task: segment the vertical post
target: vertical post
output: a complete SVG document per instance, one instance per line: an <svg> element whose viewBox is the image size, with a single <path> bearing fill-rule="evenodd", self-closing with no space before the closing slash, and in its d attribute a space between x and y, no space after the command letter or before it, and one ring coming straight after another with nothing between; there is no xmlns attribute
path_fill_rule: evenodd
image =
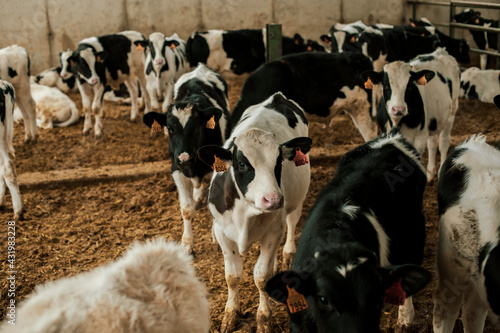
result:
<svg viewBox="0 0 500 333"><path fill-rule="evenodd" d="M413 3L412 6L412 16L413 20L416 20L416 3Z"/></svg>
<svg viewBox="0 0 500 333"><path fill-rule="evenodd" d="M451 24L453 22L455 14L455 6L453 1L450 1L450 16L449 23ZM454 26L453 28L450 24L449 30L449 36L453 38L454 38Z"/></svg>
<svg viewBox="0 0 500 333"><path fill-rule="evenodd" d="M266 24L266 61L269 62L277 59L282 56L282 35L281 24Z"/></svg>

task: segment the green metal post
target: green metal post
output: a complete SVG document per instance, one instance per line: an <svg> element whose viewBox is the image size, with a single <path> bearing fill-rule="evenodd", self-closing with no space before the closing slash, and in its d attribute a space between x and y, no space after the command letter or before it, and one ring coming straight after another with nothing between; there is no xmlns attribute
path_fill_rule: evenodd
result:
<svg viewBox="0 0 500 333"><path fill-rule="evenodd" d="M281 24L266 24L266 61L269 62L277 59L282 56L282 35Z"/></svg>

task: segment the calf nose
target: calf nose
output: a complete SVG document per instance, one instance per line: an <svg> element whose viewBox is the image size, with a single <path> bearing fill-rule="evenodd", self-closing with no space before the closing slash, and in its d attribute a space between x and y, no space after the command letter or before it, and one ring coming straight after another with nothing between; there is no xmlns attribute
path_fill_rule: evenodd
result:
<svg viewBox="0 0 500 333"><path fill-rule="evenodd" d="M184 152L182 153L178 156L178 160L179 164L183 164L187 162L188 160L189 162L190 157L188 153Z"/></svg>
<svg viewBox="0 0 500 333"><path fill-rule="evenodd" d="M398 116L402 116L406 115L406 107L402 106L393 106L391 110L392 115Z"/></svg>
<svg viewBox="0 0 500 333"><path fill-rule="evenodd" d="M264 196L262 199L263 208L271 210L282 208L283 206L284 199L283 201L283 196L277 192L273 192Z"/></svg>
<svg viewBox="0 0 500 333"><path fill-rule="evenodd" d="M165 61L161 58L155 60L155 64L160 65L162 65L164 62Z"/></svg>
<svg viewBox="0 0 500 333"><path fill-rule="evenodd" d="M94 85L98 83L98 79L97 78L93 78L90 82L91 85Z"/></svg>

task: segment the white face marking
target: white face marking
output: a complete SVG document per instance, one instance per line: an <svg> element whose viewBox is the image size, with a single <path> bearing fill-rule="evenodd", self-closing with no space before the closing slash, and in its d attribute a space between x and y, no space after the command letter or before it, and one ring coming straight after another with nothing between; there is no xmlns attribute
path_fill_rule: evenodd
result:
<svg viewBox="0 0 500 333"><path fill-rule="evenodd" d="M387 74L392 93L390 99L386 100L387 111L389 115L393 121L393 123L397 123L401 117L393 117L391 110L394 108L406 110L403 114L404 117L408 111L408 107L405 101L405 95L406 89L408 85L410 77L411 66L409 64L399 61L395 61L384 66L384 70Z"/></svg>
<svg viewBox="0 0 500 333"><path fill-rule="evenodd" d="M192 114L192 105L189 106L183 109L178 109L177 107L173 107L172 111L172 115L176 117L179 121L182 127L184 128L185 126Z"/></svg>
<svg viewBox="0 0 500 333"><path fill-rule="evenodd" d="M154 33L153 33L149 36L149 40L153 46L155 53L155 58L151 60L153 64L153 66L158 75L160 74L159 69L165 64L166 60L163 54L162 53L163 45L165 41L165 35L161 33L157 32ZM151 49L150 52L151 54Z"/></svg>
<svg viewBox="0 0 500 333"><path fill-rule="evenodd" d="M375 214L372 210L370 214L364 213L365 216L369 221L372 225L377 233L378 240L379 244L379 257L381 267L386 267L390 265L389 259L389 239L383 228L375 216Z"/></svg>
<svg viewBox="0 0 500 333"><path fill-rule="evenodd" d="M360 209L360 207L358 206L350 205L348 201L347 203L346 203L342 206L341 211L348 215L351 220L353 220Z"/></svg>
<svg viewBox="0 0 500 333"><path fill-rule="evenodd" d="M332 38L335 38L336 42L337 42L338 52L341 53L343 52L343 45L345 40L346 34L346 32L342 31L336 31L335 33L334 31Z"/></svg>
<svg viewBox="0 0 500 333"><path fill-rule="evenodd" d="M72 72L68 71L68 59L72 54L73 52L70 50L66 50L68 51L65 51L60 54L61 64L61 70L60 75L63 79L67 79L73 76Z"/></svg>
<svg viewBox="0 0 500 333"><path fill-rule="evenodd" d="M344 278L348 275L346 274L350 272L360 265L364 263L369 259L365 257L360 257L354 262L349 262L345 265L340 265L335 268Z"/></svg>
<svg viewBox="0 0 500 333"><path fill-rule="evenodd" d="M97 60L95 55L92 50L92 49L88 48L81 51L80 52L80 57L85 60L91 72L91 77L87 78L80 73L79 72L80 77L92 85L100 81L95 69L96 61Z"/></svg>

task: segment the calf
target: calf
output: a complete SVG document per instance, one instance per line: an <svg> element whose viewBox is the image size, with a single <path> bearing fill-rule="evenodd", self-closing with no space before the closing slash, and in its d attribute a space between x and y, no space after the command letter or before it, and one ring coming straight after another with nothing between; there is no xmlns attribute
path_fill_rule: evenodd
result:
<svg viewBox="0 0 500 333"><path fill-rule="evenodd" d="M0 50L0 79L11 83L14 88L16 93L16 97L15 101L21 112L24 119L25 129L25 143L36 142L38 137L38 133L36 125L35 103L31 95L30 86L30 60L28 54L24 48L16 45L13 45Z"/></svg>
<svg viewBox="0 0 500 333"><path fill-rule="evenodd" d="M438 284L434 293L434 333L452 332L461 306L462 310L461 316L465 332L483 332L485 320L488 312L498 321L500 314L500 282L498 268L500 264L500 193L498 184L500 183L500 151L486 143L486 136L476 134L455 148L446 161L442 168L438 186L439 224L439 239L437 255Z"/></svg>
<svg viewBox="0 0 500 333"><path fill-rule="evenodd" d="M264 291L264 284L272 275L277 263L277 252L288 225L287 240L284 249L283 265L288 266L295 251L294 237L295 227L301 215L303 201L308 190L310 178L310 165L293 164L295 158L306 157L312 143L308 137L308 127L305 115L300 107L280 93L276 93L261 103L247 109L224 146L205 146L198 151L199 157L211 166L219 159L226 163L228 171L214 174L209 190L208 205L214 220L213 231L223 251L225 264L225 274L228 287L228 297L221 332L232 332L236 329L240 310L238 287L243 276L241 256L247 252L254 242L258 241L261 246L260 256L254 268L254 281L259 291L260 301L257 313L257 332L269 332L271 328L271 311L269 299Z"/></svg>
<svg viewBox="0 0 500 333"><path fill-rule="evenodd" d="M194 71L184 74L176 83L174 89L175 102L169 105L165 113L150 112L144 115L143 120L146 125L150 127L154 124L164 126L168 129L169 139L169 153L172 164L171 170L173 178L179 193L179 198L184 227L182 241L187 250L191 253L193 246L192 221L196 213L196 209L201 206L203 198L203 178L213 170L197 157L197 151L201 146L209 144L222 145L230 132L227 92L227 83L222 77L203 64L199 64Z"/></svg>
<svg viewBox="0 0 500 333"><path fill-rule="evenodd" d="M58 88L61 92L67 93L72 92L77 90L77 87L75 77L71 75L68 79L63 79L60 74L63 67L53 67L42 72L36 75L34 82L38 84L50 87L54 87Z"/></svg>
<svg viewBox="0 0 500 333"><path fill-rule="evenodd" d="M88 272L51 282L38 286L30 297L22 302L17 311L16 326L4 322L0 329L1 333L78 332L82 333L101 332L141 332L145 333L168 332L209 332L209 306L206 289L196 276L191 257L178 244L159 238L154 240L149 240L142 244L135 243L116 261Z"/></svg>
<svg viewBox="0 0 500 333"><path fill-rule="evenodd" d="M165 111L172 100L174 84L182 75L188 71L188 65L186 57L186 44L177 34L167 37L163 33L155 32L150 35L148 40L137 40L135 44L147 49L145 72L147 79L147 90L151 99L151 105L153 109L158 110L159 108L158 99L163 100L163 104L160 110Z"/></svg>
<svg viewBox="0 0 500 333"><path fill-rule="evenodd" d="M265 290L275 300L287 305L287 300L292 303L289 307L291 332L379 332L380 316L385 292L392 297L388 289L398 283L408 298L401 297L398 325L410 325L414 315L412 295L424 288L431 278L429 272L418 265L423 261L425 236L425 220L422 210L422 206L425 183L425 169L415 149L397 132L377 138L345 154L339 162L334 178L322 191L310 212L304 225L291 271L281 272L267 282ZM302 302L295 302L302 297Z"/></svg>
<svg viewBox="0 0 500 333"><path fill-rule="evenodd" d="M13 132L13 113L15 102L15 92L13 86L8 82L0 80L0 165L1 169L0 180L0 207L5 207L6 201L5 193L7 185L12 198L14 213L14 220L18 220L22 218L23 209L15 168L11 158L15 154L13 144L12 146Z"/></svg>
<svg viewBox="0 0 500 333"><path fill-rule="evenodd" d="M79 120L79 112L74 102L65 94L56 88L38 84L32 82L31 87L32 96L36 103L36 122L38 127L46 129L56 127L66 127L76 124ZM14 121L18 122L23 119L17 107L14 112Z"/></svg>
<svg viewBox="0 0 500 333"><path fill-rule="evenodd" d="M383 98L376 117L383 132L393 126L399 126L402 135L422 154L425 150L426 143L429 150L427 171L428 181L432 180L436 172L435 167L436 152L439 138L439 148L441 156L441 165L445 162L450 141L450 133L458 107L459 79L459 68L455 59L447 54L444 49L438 48L435 52L418 57L409 63L398 61L385 65L383 72L364 72L362 77L368 78L374 83L382 82L384 87Z"/></svg>
<svg viewBox="0 0 500 333"><path fill-rule="evenodd" d="M132 101L131 121L135 121L138 113L138 96L137 79L143 92L145 91L146 81L144 74L144 59L143 52L136 49L132 44L136 41L144 39L142 35L135 31L125 31L121 33L88 38L81 41L76 50L68 59L70 69L74 76L78 78L77 84L82 97L82 101L85 118L83 134L88 135L92 129L91 110L91 98L93 93L92 111L95 115L94 135L99 140L102 136L102 130L103 126L101 121L104 111L102 100L107 84L114 89L119 89L119 84L124 83L129 91ZM150 100L148 94L143 94L146 114L150 109ZM65 79L67 75L63 67L60 75Z"/></svg>
<svg viewBox="0 0 500 333"><path fill-rule="evenodd" d="M460 78L460 97L471 99L478 99L483 102L492 103L494 98L500 91L500 70L481 70L476 67L470 67L461 73Z"/></svg>
<svg viewBox="0 0 500 333"><path fill-rule="evenodd" d="M346 52L339 54L333 54L318 52L307 52L283 57L278 60L267 63L262 66L246 80L243 86L241 96L231 115L232 123L236 124L242 114L249 106L260 103L276 92L281 91L284 95L298 103L306 113L315 114L329 121L340 112L345 111L352 119L365 141L375 138L377 134L376 123L371 119L370 112L371 92L364 89L361 73L372 68L370 60L365 55Z"/></svg>
<svg viewBox="0 0 500 333"><path fill-rule="evenodd" d="M481 17L481 13L472 9L466 9L461 13L454 15L454 20L460 23L475 25L484 27L499 28L499 21L497 20L485 19ZM473 37L473 38L479 49L484 50L497 50L498 35L497 33L469 30ZM486 54L480 54L480 68L484 70L487 66L488 59Z"/></svg>

